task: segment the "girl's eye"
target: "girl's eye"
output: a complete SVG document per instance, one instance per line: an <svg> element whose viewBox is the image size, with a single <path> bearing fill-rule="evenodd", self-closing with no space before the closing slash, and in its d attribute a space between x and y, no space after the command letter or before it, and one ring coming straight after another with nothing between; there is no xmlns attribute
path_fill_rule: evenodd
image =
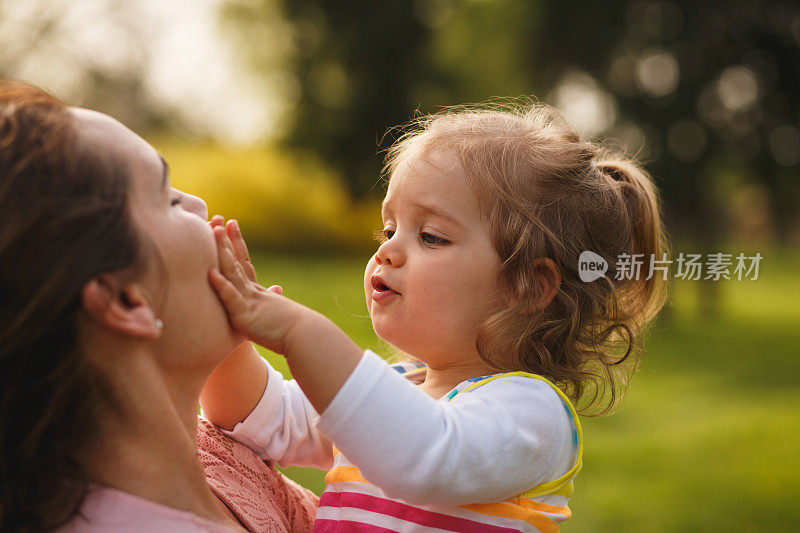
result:
<svg viewBox="0 0 800 533"><path fill-rule="evenodd" d="M429 233L423 232L420 235L420 240L427 245L431 246L447 244L450 242L447 240Z"/></svg>
<svg viewBox="0 0 800 533"><path fill-rule="evenodd" d="M381 243L385 242L389 240L394 236L395 230L387 229L376 231L374 236L377 241Z"/></svg>
<svg viewBox="0 0 800 533"><path fill-rule="evenodd" d="M170 206L174 206L173 207L181 203L181 199L178 197L174 198L170 201Z"/></svg>

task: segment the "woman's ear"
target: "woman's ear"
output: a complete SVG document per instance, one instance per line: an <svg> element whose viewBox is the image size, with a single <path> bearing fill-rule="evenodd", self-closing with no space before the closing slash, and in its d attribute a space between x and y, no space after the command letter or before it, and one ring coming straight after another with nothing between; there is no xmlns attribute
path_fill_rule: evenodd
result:
<svg viewBox="0 0 800 533"><path fill-rule="evenodd" d="M109 275L101 275L92 279L83 287L81 296L83 305L88 314L107 328L132 336L148 339L157 339L161 332L161 322L156 317L142 293L141 289L135 284L122 284Z"/></svg>
<svg viewBox="0 0 800 533"><path fill-rule="evenodd" d="M545 308L550 304L560 288L561 282L561 274L556 264L550 258L538 258L533 261L531 273L536 280L534 285L537 289L537 293L532 297L528 307L528 312L534 312L539 311Z"/></svg>

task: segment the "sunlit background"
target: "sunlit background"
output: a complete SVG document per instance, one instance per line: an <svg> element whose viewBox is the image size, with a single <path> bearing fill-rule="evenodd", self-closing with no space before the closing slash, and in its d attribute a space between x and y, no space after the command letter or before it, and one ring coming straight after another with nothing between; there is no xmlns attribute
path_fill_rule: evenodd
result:
<svg viewBox="0 0 800 533"><path fill-rule="evenodd" d="M758 280L674 281L671 300L650 336L647 355L618 413L608 418L586 420L587 453L572 503L575 515L564 531L793 531L800 522L800 415L800 41L800 3L762 0L720 2L485 0L376 0L367 2L291 0L0 0L0 76L30 80L70 103L108 112L145 137L169 159L175 185L206 198L212 212L238 218L255 253L262 281L283 284L288 294L328 314L365 346L388 353L373 334L365 314L360 278L379 220L381 154L397 135L390 128L445 106L503 97L530 97L559 107L580 131L644 161L661 189L676 252L763 255ZM292 468L289 473L316 491L322 487L319 473Z"/></svg>

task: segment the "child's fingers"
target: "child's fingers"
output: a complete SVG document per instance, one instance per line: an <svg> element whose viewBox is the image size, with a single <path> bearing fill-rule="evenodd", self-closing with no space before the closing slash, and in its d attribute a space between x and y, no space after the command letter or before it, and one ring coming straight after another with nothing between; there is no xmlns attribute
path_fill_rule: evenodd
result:
<svg viewBox="0 0 800 533"><path fill-rule="evenodd" d="M244 298L237 288L217 269L213 269L209 271L209 280L230 316L236 315L246 311L246 303Z"/></svg>
<svg viewBox="0 0 800 533"><path fill-rule="evenodd" d="M217 226L214 230L214 235L217 243L220 272L242 293L245 293L250 282L247 278L240 263L237 259L234 252L232 244L227 236L224 228Z"/></svg>
<svg viewBox="0 0 800 533"><path fill-rule="evenodd" d="M250 281L256 281L256 275L255 270L252 264L247 246L245 242L237 220L229 220L226 225L227 234L231 241L236 254L236 256L241 263L245 273Z"/></svg>
<svg viewBox="0 0 800 533"><path fill-rule="evenodd" d="M237 256L240 260L249 262L250 260L249 253L237 220L229 220L226 224L227 233L233 244L237 254Z"/></svg>
<svg viewBox="0 0 800 533"><path fill-rule="evenodd" d="M225 221L223 216L219 215L214 215L209 222L209 224L212 228L219 226L223 226Z"/></svg>

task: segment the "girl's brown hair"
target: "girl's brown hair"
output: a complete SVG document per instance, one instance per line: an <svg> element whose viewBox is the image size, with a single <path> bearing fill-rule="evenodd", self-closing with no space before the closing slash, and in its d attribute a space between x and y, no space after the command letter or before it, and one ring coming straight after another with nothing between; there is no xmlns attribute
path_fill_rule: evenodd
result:
<svg viewBox="0 0 800 533"><path fill-rule="evenodd" d="M91 279L105 272L133 272L141 262L141 246L128 213L128 171L108 154L96 153L81 145L70 110L55 98L32 86L16 82L0 81L0 212L4 215L0 230L0 414L0 531L44 531L65 523L78 512L90 481L80 458L86 444L97 436L97 405L113 401L107 385L80 350L81 289Z"/></svg>
<svg viewBox="0 0 800 533"><path fill-rule="evenodd" d="M648 278L651 259L664 260L669 248L656 187L647 172L634 161L609 152L593 142L582 139L555 109L537 104L501 106L461 107L419 118L389 150L385 170L389 175L408 159L427 156L435 152L456 157L476 195L490 231L493 244L502 261L499 274L510 304L487 318L480 329L476 343L481 358L497 370L523 370L542 375L559 385L586 415L610 411L642 354L641 332L665 303L667 283L659 272ZM560 288L546 308L535 311L535 303L545 289L541 276L545 271L534 267L536 258L551 258L561 274ZM610 271L594 282L583 282L579 275L579 255L590 250L607 261ZM632 279L615 264L620 254L637 254L635 262L641 262L641 275Z"/></svg>

